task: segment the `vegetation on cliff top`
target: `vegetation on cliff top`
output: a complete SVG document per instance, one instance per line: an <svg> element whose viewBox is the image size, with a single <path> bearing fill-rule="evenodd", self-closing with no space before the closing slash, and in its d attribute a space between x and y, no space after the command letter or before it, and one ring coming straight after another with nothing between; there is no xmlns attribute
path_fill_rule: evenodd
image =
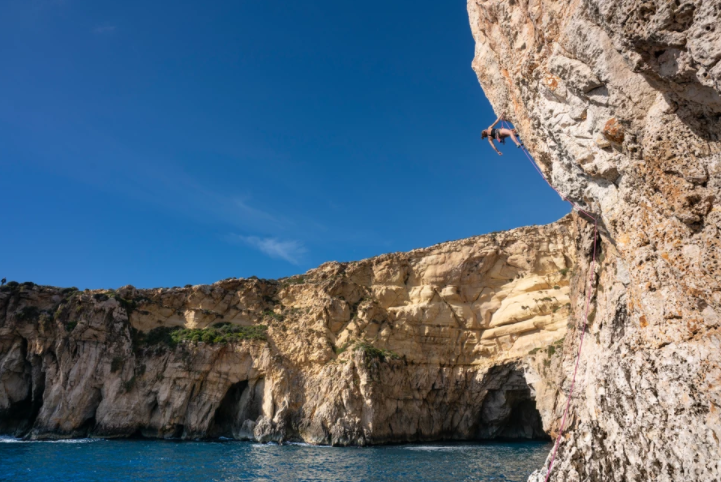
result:
<svg viewBox="0 0 721 482"><path fill-rule="evenodd" d="M179 327L157 327L146 333L133 329L133 342L138 347L162 345L174 347L183 342L201 342L211 344L236 342L246 340L267 340L267 325L239 326L228 323L219 323L214 326L202 329L187 329Z"/></svg>

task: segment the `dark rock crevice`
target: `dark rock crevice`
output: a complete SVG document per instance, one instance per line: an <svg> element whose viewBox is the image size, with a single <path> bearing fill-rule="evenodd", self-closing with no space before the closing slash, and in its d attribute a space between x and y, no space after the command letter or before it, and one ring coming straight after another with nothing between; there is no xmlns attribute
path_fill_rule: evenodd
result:
<svg viewBox="0 0 721 482"><path fill-rule="evenodd" d="M489 389L482 404L476 435L478 439L549 440L549 435L544 432L541 416L536 406L535 395L533 391L526 381L522 371L515 368L507 369L496 376L492 383L493 388Z"/></svg>
<svg viewBox="0 0 721 482"><path fill-rule="evenodd" d="M42 359L38 356L32 356L28 361L27 356L27 341L23 337L14 352L14 360L4 359L3 367L8 369L2 380L6 388L15 387L7 391L11 394L26 392L26 394L21 400L19 396L13 403L11 396L9 405L4 409L0 411L0 433L5 433L20 437L26 435L33 426L42 406L45 386L45 374L42 364Z"/></svg>
<svg viewBox="0 0 721 482"><path fill-rule="evenodd" d="M264 379L239 381L230 386L215 412L214 418L208 431L208 436L212 438L224 437L242 440L248 440L253 438L253 431L256 421L262 413L262 409L264 385Z"/></svg>

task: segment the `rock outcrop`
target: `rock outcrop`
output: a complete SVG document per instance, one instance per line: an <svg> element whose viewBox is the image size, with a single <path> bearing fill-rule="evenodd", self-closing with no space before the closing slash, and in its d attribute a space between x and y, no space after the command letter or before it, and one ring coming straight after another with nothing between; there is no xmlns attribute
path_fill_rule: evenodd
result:
<svg viewBox="0 0 721 482"><path fill-rule="evenodd" d="M551 225L517 229L351 263L328 263L303 275L280 280L231 279L208 285L166 289L141 290L128 286L115 290L85 291L12 283L0 289L0 432L37 439L86 436L119 437L197 438L228 437L266 441L302 440L310 443L343 445L451 439L526 438L548 437L542 420L552 420L562 347L574 301L572 286L580 275L576 251L588 248L588 230L576 217L569 216Z"/></svg>
<svg viewBox="0 0 721 482"><path fill-rule="evenodd" d="M230 279L209 286L148 290L86 291L12 283L0 289L0 432L33 438L92 436L187 438L229 437L267 441L302 440L313 443L343 445L433 440L555 436L558 430L576 354L585 298L590 295L591 307L569 425L550 479L556 481L721 481L721 206L721 5L718 1L600 0L550 1L469 0L468 8L476 49L473 67L493 107L511 118L545 176L560 192L599 217L598 265L589 273L595 232L585 219L572 215L548 226L522 228L351 263L329 263L303 275L282 280ZM531 479L543 481L543 469Z"/></svg>
<svg viewBox="0 0 721 482"><path fill-rule="evenodd" d="M570 428L562 443L551 481L721 481L721 335L720 330L721 298L721 206L721 4L716 0L614 0L532 1L468 0L468 10L476 47L473 67L486 94L497 112L506 112L546 176L559 191L600 218L604 256L594 275L593 311L582 357ZM566 337L561 372L570 375L578 337ZM547 422L556 432L570 380L566 378L558 393L553 416ZM588 270L587 257L580 256L579 270ZM578 294L587 289L577 285Z"/></svg>

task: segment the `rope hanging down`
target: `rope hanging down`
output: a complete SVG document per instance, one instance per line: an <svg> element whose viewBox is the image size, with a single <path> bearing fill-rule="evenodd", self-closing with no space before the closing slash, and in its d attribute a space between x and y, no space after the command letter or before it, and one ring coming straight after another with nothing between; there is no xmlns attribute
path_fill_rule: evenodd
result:
<svg viewBox="0 0 721 482"><path fill-rule="evenodd" d="M591 290L594 276L596 256L598 225L597 219L586 211L568 199L562 194L548 181L543 173L538 167L526 149L525 145L521 144L521 149L529 161L539 174L556 193L564 200L570 203L577 210L592 220L594 224L593 247L593 253L592 262L590 267L584 316L582 329L579 342L579 347L577 352L572 380L564 411L558 436L555 442L549 466L544 482L548 482L563 433L573 394L583 343L584 337L586 330L591 297ZM502 120L502 125L506 128L510 129L510 125L506 124L506 120Z"/></svg>

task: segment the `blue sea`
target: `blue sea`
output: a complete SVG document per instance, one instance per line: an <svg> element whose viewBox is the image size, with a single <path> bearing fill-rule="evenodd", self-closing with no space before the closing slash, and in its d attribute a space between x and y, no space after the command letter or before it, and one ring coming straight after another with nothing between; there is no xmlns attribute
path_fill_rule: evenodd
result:
<svg viewBox="0 0 721 482"><path fill-rule="evenodd" d="M532 471L542 466L551 447L549 442L529 442L447 443L349 448L323 447L302 444L280 445L239 442L208 442L88 439L50 442L30 442L0 436L0 480L5 481L173 481L345 481L353 482L396 481L513 481L524 482Z"/></svg>

